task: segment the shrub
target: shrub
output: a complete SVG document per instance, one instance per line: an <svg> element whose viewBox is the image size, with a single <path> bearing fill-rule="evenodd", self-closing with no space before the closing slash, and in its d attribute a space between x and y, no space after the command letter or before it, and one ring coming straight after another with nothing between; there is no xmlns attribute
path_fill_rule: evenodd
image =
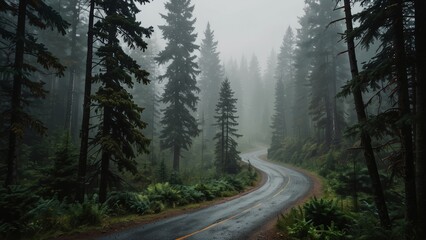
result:
<svg viewBox="0 0 426 240"><path fill-rule="evenodd" d="M347 228L350 223L349 217L344 214L337 206L337 202L332 200L327 200L314 198L303 206L305 213L305 218L311 221L314 226L319 226L323 225L325 227L329 227L333 225L342 230Z"/></svg>
<svg viewBox="0 0 426 240"><path fill-rule="evenodd" d="M64 201L60 201L56 198L46 200L42 199L39 200L35 208L29 211L28 214L32 220L30 225L33 231L46 231L54 229L59 229L64 230L68 229L68 224L65 216L66 214L66 205Z"/></svg>
<svg viewBox="0 0 426 240"><path fill-rule="evenodd" d="M155 184L149 185L145 192L146 195L151 202L156 201L162 202L164 204L168 206L175 207L179 201L181 197L179 191L175 189L168 183L159 183Z"/></svg>
<svg viewBox="0 0 426 240"><path fill-rule="evenodd" d="M116 215L119 215L127 213L134 213L142 215L146 212L149 208L150 203L148 197L144 195L130 192L111 192L105 204L109 207L107 208Z"/></svg>
<svg viewBox="0 0 426 240"><path fill-rule="evenodd" d="M91 226L100 224L103 217L107 214L107 209L106 205L99 204L92 200L85 200L83 204L77 203L69 205L68 213L70 220L70 225L75 227L83 225L87 225Z"/></svg>
<svg viewBox="0 0 426 240"><path fill-rule="evenodd" d="M19 238L20 235L31 231L31 215L27 214L38 205L37 204L39 197L34 194L30 189L24 187L18 186L10 186L8 189L0 188L0 236L1 236L7 239L11 238L12 239Z"/></svg>

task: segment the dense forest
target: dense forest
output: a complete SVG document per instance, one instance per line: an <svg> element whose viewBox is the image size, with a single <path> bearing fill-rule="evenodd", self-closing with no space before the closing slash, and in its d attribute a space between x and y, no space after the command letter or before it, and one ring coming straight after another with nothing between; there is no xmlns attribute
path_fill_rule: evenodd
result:
<svg viewBox="0 0 426 240"><path fill-rule="evenodd" d="M145 215L158 213L168 209L238 194L259 181L259 175L248 162L243 164L240 153L266 147L268 160L301 167L317 173L323 180L323 199L315 199L279 218L278 227L288 239L426 239L426 173L426 117L425 100L426 34L426 1L420 0L304 0L303 15L298 16L298 26L289 26L282 30L282 42L278 49L271 48L265 66L252 52L223 60L213 23L206 23L204 32L195 32L197 0L164 0L163 26L145 26L140 17L151 0L0 0L0 180L0 239L46 239L132 214Z"/></svg>

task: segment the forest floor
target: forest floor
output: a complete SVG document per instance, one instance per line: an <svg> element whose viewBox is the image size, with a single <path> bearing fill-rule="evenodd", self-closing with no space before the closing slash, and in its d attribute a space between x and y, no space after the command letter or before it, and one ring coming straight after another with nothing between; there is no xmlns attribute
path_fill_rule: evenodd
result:
<svg viewBox="0 0 426 240"><path fill-rule="evenodd" d="M277 228L277 224L278 218L283 214L285 214L292 209L291 208L287 208L282 210L281 214L279 214L277 218L272 219L268 222L263 225L263 226L253 233L249 240L283 240L287 239L283 233ZM279 162L274 161L275 164L279 164L289 168L293 169L306 175L310 178L313 184L311 191L297 201L292 207L296 207L301 205L311 198L314 197L319 197L322 195L323 189L322 181L320 177L314 173L303 169ZM263 160L268 161L266 154L260 157Z"/></svg>
<svg viewBox="0 0 426 240"><path fill-rule="evenodd" d="M217 205L238 198L256 190L265 184L264 183L267 179L266 174L260 171L257 171L258 177L254 185L246 189L242 192L230 197L217 198L213 200L174 208L167 209L158 214L138 215L129 215L121 217L114 217L109 219L99 226L78 230L74 233L66 233L62 236L55 237L49 239L60 240L69 240L90 239L94 239L103 235L120 231L140 225L155 222L164 219L192 212L215 205Z"/></svg>

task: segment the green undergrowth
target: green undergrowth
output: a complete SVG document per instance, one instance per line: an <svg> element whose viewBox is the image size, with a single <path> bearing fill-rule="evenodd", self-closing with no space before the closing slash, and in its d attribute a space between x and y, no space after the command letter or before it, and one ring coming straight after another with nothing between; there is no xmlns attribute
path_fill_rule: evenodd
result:
<svg viewBox="0 0 426 240"><path fill-rule="evenodd" d="M292 209L287 213L282 215L276 225L286 240L353 240L382 240L403 239L406 226L404 219L404 199L402 193L401 181L388 171L387 165L379 165L380 174L386 197L392 224L391 231L382 228L378 219L378 212L372 196L372 187L369 175L363 159L362 152L356 150L357 143L345 142L338 146L329 147L310 140L303 141L294 139L286 139L279 149L269 149L268 156L271 160L303 168L316 173L323 181L321 198L314 198L300 206Z"/></svg>
<svg viewBox="0 0 426 240"><path fill-rule="evenodd" d="M105 204L99 204L96 194L81 203L70 203L65 199L61 201L56 198L50 199L44 199L37 195L30 189L22 187L12 187L8 189L0 189L0 239L47 239L72 233L81 232L100 227L105 228L112 224L119 224L120 222L137 221L139 216L147 216L184 207L195 207L211 200L235 195L254 185L258 178L255 171L244 170L238 174L225 176L218 179L212 179L191 185L174 185L167 182L151 184L145 190L138 192L111 192Z"/></svg>

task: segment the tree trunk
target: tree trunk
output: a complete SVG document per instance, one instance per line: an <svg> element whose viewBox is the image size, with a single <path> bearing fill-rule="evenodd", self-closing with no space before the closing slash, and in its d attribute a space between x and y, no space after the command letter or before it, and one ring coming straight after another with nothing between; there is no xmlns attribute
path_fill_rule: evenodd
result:
<svg viewBox="0 0 426 240"><path fill-rule="evenodd" d="M426 206L425 202L426 198L426 67L426 45L425 47L426 39L426 1L422 0L415 0L415 34L416 56L416 66L417 72L416 77L417 81L416 88L416 117L417 115L416 124L416 164L417 202L417 240L426 239Z"/></svg>
<svg viewBox="0 0 426 240"><path fill-rule="evenodd" d="M371 139L368 133L362 129L361 132L361 143L364 148L364 155L369 174L372 182L374 198L376 204L381 225L388 230L391 226L391 224L382 187L373 150L371 143ZM358 121L361 125L367 121L362 94L360 87L356 84L352 90ZM359 74L356 57L355 49L354 38L347 34L347 42L350 65L353 80L357 78ZM350 0L344 0L347 33L353 32L352 16L350 2Z"/></svg>
<svg viewBox="0 0 426 240"><path fill-rule="evenodd" d="M84 95L82 123L81 130L81 140L79 161L78 180L79 186L77 192L77 199L79 202L83 202L85 193L86 177L87 166L88 144L89 135L90 115L91 98L90 97L91 93L92 75L93 44L93 29L95 1L91 0L90 2L89 17L87 40L86 70L85 79L85 86Z"/></svg>
<svg viewBox="0 0 426 240"><path fill-rule="evenodd" d="M99 187L99 201L100 203L104 203L106 201L107 197L108 179L109 173L109 169L111 154L109 150L102 149L101 166L100 186ZM111 123L110 125L111 117L111 108L109 107L104 107L103 124L102 134L105 136L111 134Z"/></svg>
<svg viewBox="0 0 426 240"><path fill-rule="evenodd" d="M76 49L77 33L77 27L79 20L78 16L79 12L79 8L77 6L79 0L73 0L72 3L73 11L72 18L71 35L70 58L72 63L69 69L69 76L67 93L66 108L65 117L64 130L71 131L71 123L72 109L75 86L74 81L75 83L76 62L77 60L75 54Z"/></svg>
<svg viewBox="0 0 426 240"><path fill-rule="evenodd" d="M22 128L20 114L22 110L21 103L22 82L24 58L25 40L26 12L27 0L20 0L18 10L18 18L16 34L16 41L15 58L14 67L15 71L14 75L12 92L11 105L11 113L9 139L9 143L7 163L7 173L5 183L6 187L17 183L17 142L19 135L17 131L13 128Z"/></svg>
<svg viewBox="0 0 426 240"><path fill-rule="evenodd" d="M396 75L398 87L398 103L400 114L400 118L405 118L411 115L408 85L406 62L405 60L406 56L405 48L403 14L403 0L393 0L394 12L394 21L393 23L394 37L393 41L394 45L395 59ZM414 162L412 135L412 127L410 122L403 121L400 127L402 150L402 156L405 163L405 187L406 209L406 219L409 224L409 229L415 225L416 217L415 169ZM406 234L412 236L414 232L410 231Z"/></svg>
<svg viewBox="0 0 426 240"><path fill-rule="evenodd" d="M180 164L180 155L181 149L179 145L178 147L177 143L174 147L173 165L173 170L177 173L179 172Z"/></svg>

